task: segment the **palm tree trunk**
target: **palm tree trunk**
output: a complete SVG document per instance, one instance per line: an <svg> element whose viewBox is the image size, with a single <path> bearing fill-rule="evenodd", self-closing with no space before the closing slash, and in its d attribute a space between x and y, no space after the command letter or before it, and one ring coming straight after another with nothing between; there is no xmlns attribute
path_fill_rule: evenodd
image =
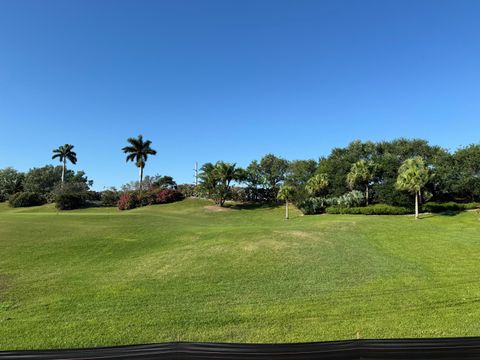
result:
<svg viewBox="0 0 480 360"><path fill-rule="evenodd" d="M64 184L65 171L66 169L66 160L64 157L63 162L62 170L61 183L62 188Z"/></svg>
<svg viewBox="0 0 480 360"><path fill-rule="evenodd" d="M366 199L366 204L368 207L369 201L369 188L367 183L365 195Z"/></svg>
<svg viewBox="0 0 480 360"><path fill-rule="evenodd" d="M289 219L289 209L288 204L289 206L288 198L286 201L286 208L285 219Z"/></svg>
<svg viewBox="0 0 480 360"><path fill-rule="evenodd" d="M143 166L140 166L139 169L139 188L141 192L142 190L143 174Z"/></svg>
<svg viewBox="0 0 480 360"><path fill-rule="evenodd" d="M418 219L419 218L419 214L418 197L418 192L415 192L415 219Z"/></svg>

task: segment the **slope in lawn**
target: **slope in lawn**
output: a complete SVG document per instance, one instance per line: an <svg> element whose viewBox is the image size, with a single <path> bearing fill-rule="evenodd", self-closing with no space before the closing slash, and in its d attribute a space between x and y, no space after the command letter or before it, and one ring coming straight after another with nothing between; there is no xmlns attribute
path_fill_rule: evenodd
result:
<svg viewBox="0 0 480 360"><path fill-rule="evenodd" d="M352 216L330 215L304 217L295 211L290 221L283 220L283 207L238 208L213 212L208 201L186 200L181 202L120 212L114 209L89 209L58 213L52 206L24 209L10 209L0 204L0 349L77 347L170 341L273 342L300 342L350 338L405 337L478 335L480 328L480 295L478 264L480 253L479 218L476 213L465 213L454 216L433 216L417 221L410 217Z"/></svg>

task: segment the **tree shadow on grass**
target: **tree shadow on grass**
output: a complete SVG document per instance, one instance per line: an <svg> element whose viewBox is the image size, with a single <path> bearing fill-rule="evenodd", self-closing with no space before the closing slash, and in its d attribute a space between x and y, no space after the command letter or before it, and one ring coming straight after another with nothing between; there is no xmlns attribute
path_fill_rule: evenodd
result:
<svg viewBox="0 0 480 360"><path fill-rule="evenodd" d="M253 210L265 208L263 209L269 209L278 207L278 204L272 203L239 203L235 204L228 204L225 206L233 210Z"/></svg>
<svg viewBox="0 0 480 360"><path fill-rule="evenodd" d="M455 216L465 211L457 210L449 210L447 211L435 213L424 213L420 214L420 219L425 219L438 216Z"/></svg>

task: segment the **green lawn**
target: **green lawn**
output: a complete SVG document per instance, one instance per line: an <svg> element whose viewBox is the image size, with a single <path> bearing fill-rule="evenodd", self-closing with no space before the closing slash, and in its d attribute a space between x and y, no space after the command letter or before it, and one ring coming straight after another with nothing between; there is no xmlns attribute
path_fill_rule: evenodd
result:
<svg viewBox="0 0 480 360"><path fill-rule="evenodd" d="M455 216L429 215L418 221L409 216L344 216L340 215L302 216L294 210L290 221L283 220L284 207L212 211L206 201L186 200L179 203L149 207L123 212L112 209L89 209L58 213L52 205L26 209L11 209L0 203L0 349L84 347L172 341L259 342L306 342L337 339L364 338L462 336L480 335L480 218L476 212L462 213Z"/></svg>

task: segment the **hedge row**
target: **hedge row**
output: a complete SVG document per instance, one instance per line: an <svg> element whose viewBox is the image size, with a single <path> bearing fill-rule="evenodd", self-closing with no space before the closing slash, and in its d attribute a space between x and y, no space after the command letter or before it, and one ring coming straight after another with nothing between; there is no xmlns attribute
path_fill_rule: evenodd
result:
<svg viewBox="0 0 480 360"><path fill-rule="evenodd" d="M184 199L184 195L179 191L175 189L162 189L160 190L138 191L123 192L120 196L117 207L118 206L119 210L128 210L136 208L140 206L144 206L158 204L163 204L175 202Z"/></svg>
<svg viewBox="0 0 480 360"><path fill-rule="evenodd" d="M480 207L480 203L462 203L450 202L442 203L430 202L422 205L422 211L425 212L437 213L448 212L455 212L468 210L475 209Z"/></svg>
<svg viewBox="0 0 480 360"><path fill-rule="evenodd" d="M47 202L45 197L39 194L32 192L19 192L9 197L9 206L14 208L36 206L45 204Z"/></svg>
<svg viewBox="0 0 480 360"><path fill-rule="evenodd" d="M325 212L329 214L338 214L371 215L402 215L411 214L412 211L404 207L400 207L383 204L376 204L363 207L350 207L350 208L334 206L326 208Z"/></svg>

